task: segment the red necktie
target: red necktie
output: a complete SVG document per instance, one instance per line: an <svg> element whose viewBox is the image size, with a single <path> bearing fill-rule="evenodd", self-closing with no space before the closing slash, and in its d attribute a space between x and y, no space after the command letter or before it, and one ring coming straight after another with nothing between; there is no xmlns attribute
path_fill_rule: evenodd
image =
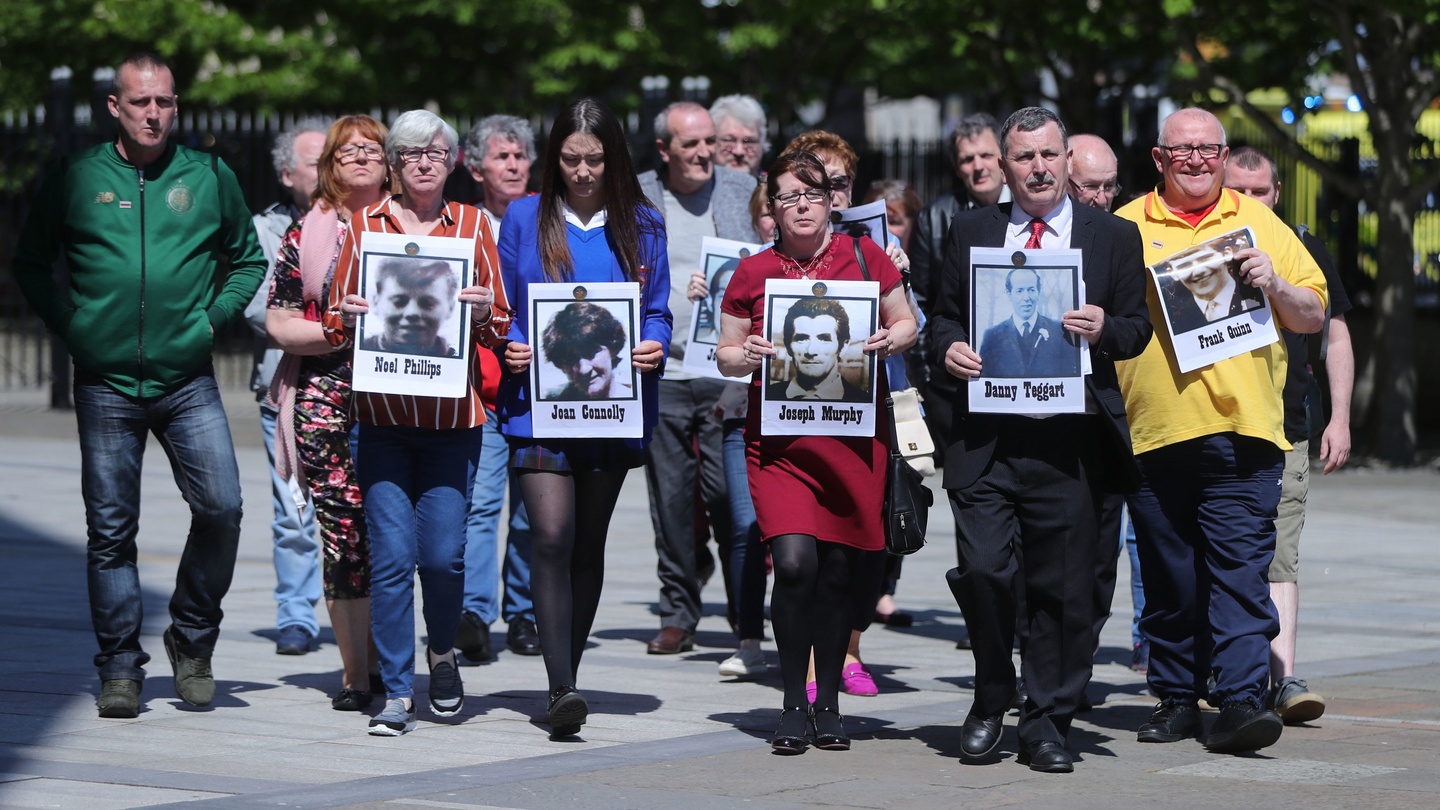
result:
<svg viewBox="0 0 1440 810"><path fill-rule="evenodd" d="M1024 248L1028 250L1041 248L1041 238L1045 230L1045 223L1040 218L1032 219L1030 224L1031 234Z"/></svg>

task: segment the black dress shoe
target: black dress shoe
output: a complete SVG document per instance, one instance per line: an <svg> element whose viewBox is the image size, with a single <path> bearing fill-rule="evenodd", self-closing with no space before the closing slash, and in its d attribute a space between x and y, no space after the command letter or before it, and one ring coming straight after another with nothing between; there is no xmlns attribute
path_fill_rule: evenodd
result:
<svg viewBox="0 0 1440 810"><path fill-rule="evenodd" d="M843 718L836 710L830 709L817 710L811 707L810 718L814 733L815 744L817 748L828 750L850 750L851 742L843 727Z"/></svg>
<svg viewBox="0 0 1440 810"><path fill-rule="evenodd" d="M972 645L971 638L967 628L963 626L961 628L961 633L956 643L956 649L971 649Z"/></svg>
<svg viewBox="0 0 1440 810"><path fill-rule="evenodd" d="M455 647L470 661L478 663L491 661L494 657L488 627L473 611L463 611L456 636Z"/></svg>
<svg viewBox="0 0 1440 810"><path fill-rule="evenodd" d="M1018 681L1016 691L1010 703L1010 708L1019 710L1023 709L1025 703L1028 699L1028 690L1023 679Z"/></svg>
<svg viewBox="0 0 1440 810"><path fill-rule="evenodd" d="M777 753L790 755L803 753L807 745L806 733L810 724L808 708L787 708L782 711L780 723L771 740L772 749Z"/></svg>
<svg viewBox="0 0 1440 810"><path fill-rule="evenodd" d="M513 652L520 655L533 656L540 655L542 650L535 622L526 618L515 618L509 622L507 633L507 647Z"/></svg>
<svg viewBox="0 0 1440 810"><path fill-rule="evenodd" d="M374 695L370 692L347 688L343 688L332 700L332 708L341 711L360 711L371 705Z"/></svg>
<svg viewBox="0 0 1440 810"><path fill-rule="evenodd" d="M982 760L993 754L999 744L1002 735L1003 725L1003 716L998 714L988 717L968 715L961 729L961 758L968 760Z"/></svg>
<svg viewBox="0 0 1440 810"><path fill-rule="evenodd" d="M1069 773L1074 770L1072 757L1062 744L1053 741L1043 740L1024 744L1016 760L1021 764L1028 765L1031 770L1048 773Z"/></svg>
<svg viewBox="0 0 1440 810"><path fill-rule="evenodd" d="M563 686L558 688L550 696L547 712L547 718L552 728L551 738L573 736L578 734L588 716L588 704L580 693L572 686Z"/></svg>

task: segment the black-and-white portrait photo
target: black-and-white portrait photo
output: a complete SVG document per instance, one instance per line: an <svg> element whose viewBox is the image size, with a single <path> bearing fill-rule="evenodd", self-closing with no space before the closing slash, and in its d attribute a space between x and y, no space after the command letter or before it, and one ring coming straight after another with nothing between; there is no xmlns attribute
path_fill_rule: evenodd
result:
<svg viewBox="0 0 1440 810"><path fill-rule="evenodd" d="M541 401L635 400L637 387L636 373L630 361L630 326L635 320L631 301L596 301L582 300L567 303L543 302L537 306L544 325L538 343L537 365L540 384L537 399Z"/></svg>
<svg viewBox="0 0 1440 810"><path fill-rule="evenodd" d="M460 357L463 334L462 307L458 297L462 284L463 267L459 262L437 258L401 256L371 256L365 268L365 297L370 306L369 312L359 320L360 346L364 350L401 354L453 358Z"/></svg>
<svg viewBox="0 0 1440 810"><path fill-rule="evenodd" d="M832 230L856 238L868 236L878 245L883 248L887 246L889 237L888 224L888 213L884 199L866 204L832 212Z"/></svg>
<svg viewBox="0 0 1440 810"><path fill-rule="evenodd" d="M704 272L706 276L709 291L707 297L699 300L697 311L692 323L691 344L718 345L720 306L730 281L739 265L739 258L711 254L705 256ZM745 251L745 255L749 255L749 251Z"/></svg>
<svg viewBox="0 0 1440 810"><path fill-rule="evenodd" d="M981 335L976 349L982 360L981 377L1010 379L1078 376L1081 372L1081 348L1078 341L1062 328L1061 315L1078 307L1076 269L1037 266L984 267L976 266L974 281L974 334Z"/></svg>
<svg viewBox="0 0 1440 810"><path fill-rule="evenodd" d="M778 353L770 359L765 397L766 401L785 401L872 402L875 371L872 356L863 352L866 340L875 329L876 303L870 300L812 296L772 299L774 332L771 339Z"/></svg>
<svg viewBox="0 0 1440 810"><path fill-rule="evenodd" d="M1157 269L1156 277L1162 305L1166 312L1173 336L1183 334L1263 308L1266 304L1262 291L1239 278L1240 261L1234 258L1235 252L1252 246L1248 230L1228 234L1173 256Z"/></svg>

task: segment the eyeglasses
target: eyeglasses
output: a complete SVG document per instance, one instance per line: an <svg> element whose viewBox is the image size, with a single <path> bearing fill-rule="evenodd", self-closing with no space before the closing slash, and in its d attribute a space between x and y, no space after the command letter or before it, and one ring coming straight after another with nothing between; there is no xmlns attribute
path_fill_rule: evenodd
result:
<svg viewBox="0 0 1440 810"><path fill-rule="evenodd" d="M432 162L440 163L446 160L450 153L450 149L440 148L404 149L398 153L400 160L406 163L418 163L422 156L427 158Z"/></svg>
<svg viewBox="0 0 1440 810"><path fill-rule="evenodd" d="M1115 181L1109 181L1105 183L1077 183L1071 179L1071 186L1084 195L1093 196L1097 196L1102 193L1108 194L1113 196L1118 195L1121 190L1121 186Z"/></svg>
<svg viewBox="0 0 1440 810"><path fill-rule="evenodd" d="M828 200L828 194L824 190L811 188L804 191L794 191L774 196L770 199L777 207L787 208L796 206L802 196L811 204L820 204Z"/></svg>
<svg viewBox="0 0 1440 810"><path fill-rule="evenodd" d="M832 191L844 192L850 190L851 182L848 176L842 175L830 176Z"/></svg>
<svg viewBox="0 0 1440 810"><path fill-rule="evenodd" d="M371 143L364 144L349 144L339 147L334 154L341 161L349 161L356 160L362 154L369 160L381 160L384 156L384 150L379 144Z"/></svg>
<svg viewBox="0 0 1440 810"><path fill-rule="evenodd" d="M1210 160L1218 157L1224 146L1224 144L1213 144L1162 146L1158 147L1166 151L1173 160L1182 162L1189 160L1192 154L1198 153L1203 160Z"/></svg>
<svg viewBox="0 0 1440 810"><path fill-rule="evenodd" d="M738 145L745 151L749 152L758 150L761 143L759 139L754 137L738 138L734 136L725 136L718 139L718 143L723 146L733 149Z"/></svg>

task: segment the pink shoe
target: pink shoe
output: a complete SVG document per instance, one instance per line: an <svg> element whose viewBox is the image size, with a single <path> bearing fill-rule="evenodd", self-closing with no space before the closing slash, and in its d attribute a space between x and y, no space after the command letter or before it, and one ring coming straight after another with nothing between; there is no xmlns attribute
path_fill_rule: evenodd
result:
<svg viewBox="0 0 1440 810"><path fill-rule="evenodd" d="M857 662L846 666L842 672L843 691L853 696L876 696L879 692L878 688L870 674L861 663Z"/></svg>
<svg viewBox="0 0 1440 810"><path fill-rule="evenodd" d="M806 683L806 691L808 703L812 705L814 704L816 699L818 690L816 682L812 681Z"/></svg>

